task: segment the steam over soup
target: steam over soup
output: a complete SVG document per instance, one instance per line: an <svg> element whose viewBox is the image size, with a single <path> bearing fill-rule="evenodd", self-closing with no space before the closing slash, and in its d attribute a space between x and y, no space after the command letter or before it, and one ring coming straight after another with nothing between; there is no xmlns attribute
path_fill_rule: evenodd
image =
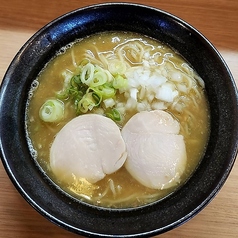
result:
<svg viewBox="0 0 238 238"><path fill-rule="evenodd" d="M79 40L61 49L59 53L49 62L32 84L27 105L26 126L31 152L42 168L55 183L72 196L85 202L104 207L123 208L140 206L160 199L171 193L185 182L197 166L205 151L209 135L209 111L204 82L182 57L168 46L146 36L127 32L105 32Z"/></svg>

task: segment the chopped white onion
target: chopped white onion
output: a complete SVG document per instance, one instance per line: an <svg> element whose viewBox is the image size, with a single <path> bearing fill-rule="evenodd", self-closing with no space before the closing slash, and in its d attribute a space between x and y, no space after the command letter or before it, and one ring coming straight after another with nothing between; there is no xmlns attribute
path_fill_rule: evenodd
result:
<svg viewBox="0 0 238 238"><path fill-rule="evenodd" d="M177 71L171 73L171 77L170 77L172 81L177 82L181 82L182 78L182 73L181 73Z"/></svg>
<svg viewBox="0 0 238 238"><path fill-rule="evenodd" d="M110 98L109 98L107 99L106 99L103 101L106 108L112 107L116 104L115 103L114 99Z"/></svg>
<svg viewBox="0 0 238 238"><path fill-rule="evenodd" d="M136 100L137 102L137 97L138 89L136 88L131 88L130 91L130 97Z"/></svg>
<svg viewBox="0 0 238 238"><path fill-rule="evenodd" d="M170 84L163 84L162 86L158 88L155 96L156 98L166 102L173 102L174 98L178 95L178 91L177 90L173 90L173 89Z"/></svg>
<svg viewBox="0 0 238 238"><path fill-rule="evenodd" d="M135 99L131 98L130 97L127 101L126 105L125 106L127 110L128 108L128 110L136 108L137 102Z"/></svg>
<svg viewBox="0 0 238 238"><path fill-rule="evenodd" d="M158 101L154 101L151 106L152 109L155 110L163 110L167 109L167 107L164 102Z"/></svg>
<svg viewBox="0 0 238 238"><path fill-rule="evenodd" d="M168 62L162 65L157 64L155 69L155 63L153 57L150 56L148 52L145 52L143 59L143 65L131 67L126 69L125 76L128 81L128 87L119 91L127 98L127 102L122 106L116 103L116 108L121 110L123 107L127 110L136 109L138 112L148 110L154 110L158 109L163 110L167 109L169 105L175 108L175 110L180 111L183 109L183 105L176 102L176 97L180 94L187 94L193 86L194 82L195 82L193 76L203 88L205 84L201 78L194 74L193 69L187 64L182 64L183 72L176 69ZM168 59L171 55L167 54Z"/></svg>

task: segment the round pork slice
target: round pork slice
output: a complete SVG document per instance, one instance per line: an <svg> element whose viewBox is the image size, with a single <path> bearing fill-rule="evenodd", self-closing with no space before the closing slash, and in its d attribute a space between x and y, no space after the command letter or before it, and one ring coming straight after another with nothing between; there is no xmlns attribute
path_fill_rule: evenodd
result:
<svg viewBox="0 0 238 238"><path fill-rule="evenodd" d="M170 114L161 110L149 111L151 112L146 111L138 113L132 117L122 129L122 135L126 144L128 156L126 161L125 166L129 173L139 182L145 186L154 189L165 189L176 185L180 180L180 178L185 169L187 157L186 154L186 150L183 136L179 135L180 125Z"/></svg>
<svg viewBox="0 0 238 238"><path fill-rule="evenodd" d="M50 150L50 165L52 170L56 177L62 181L71 181L74 175L77 178L84 178L91 183L94 183L104 178L106 174L110 174L118 170L124 163L127 156L125 144L118 127L115 122L108 118L101 115L93 114L86 114L74 118L63 127L56 136Z"/></svg>

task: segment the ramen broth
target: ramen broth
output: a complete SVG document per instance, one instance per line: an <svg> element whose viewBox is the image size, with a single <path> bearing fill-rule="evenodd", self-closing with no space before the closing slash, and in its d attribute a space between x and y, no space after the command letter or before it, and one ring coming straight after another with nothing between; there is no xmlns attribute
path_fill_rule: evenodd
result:
<svg viewBox="0 0 238 238"><path fill-rule="evenodd" d="M27 107L26 127L29 138L29 146L38 163L51 179L61 188L72 196L85 202L104 207L117 208L123 208L140 206L160 199L171 193L188 179L198 165L205 151L209 135L209 109L203 81L182 57L168 46L148 37L133 33L125 32L108 32L94 35L75 42L61 49L58 53L46 66L32 84ZM187 165L179 183L172 188L159 190L145 187L134 179L123 166L113 174L107 175L101 180L93 184L82 178L78 178L72 174L73 182L62 181L52 173L50 165L50 147L57 133L71 120L83 113L75 109L75 103L70 97L58 98L64 105L64 115L61 120L53 123L43 121L39 115L39 111L46 100L54 98L63 92L70 78L78 74L78 68L82 61L89 62L102 68L108 70L110 61L123 60L125 64L126 72L119 72L126 79L136 74L140 76L145 72L155 72L161 76L162 81L166 79L166 83L162 82L160 88L164 87L170 94L169 98L163 93L156 98L156 92L148 88L153 85L137 86L137 100L131 100L134 88L133 83L124 87L127 89L118 89L113 99L114 106L107 107L106 103L89 109L84 113L96 113L105 115L114 107L120 114L120 120L115 120L120 130L132 116L140 111L147 110L147 111L159 109L170 113L180 124L180 133L184 138L187 156ZM120 70L121 64L115 66L116 70ZM144 92L145 87L149 90Z"/></svg>

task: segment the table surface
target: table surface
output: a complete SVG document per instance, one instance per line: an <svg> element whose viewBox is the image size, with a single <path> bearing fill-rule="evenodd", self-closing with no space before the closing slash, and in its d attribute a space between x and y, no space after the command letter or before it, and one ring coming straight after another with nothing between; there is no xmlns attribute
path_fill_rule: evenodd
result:
<svg viewBox="0 0 238 238"><path fill-rule="evenodd" d="M178 0L152 0L142 1L138 0L136 1L131 1L156 7L169 12L183 19L195 27L208 38L221 53L228 65L237 83L238 83L238 0ZM39 0L8 0L1 1L0 22L0 83L7 69L7 68L14 56L23 44L38 30L48 22L65 13L80 7L107 1L73 0ZM218 194L207 207L196 216L188 222L181 226L160 236L164 238L180 237L185 238L215 238L238 237L238 162L236 162L228 179ZM34 210L18 193L8 177L1 163L0 164L0 238L45 238L49 237L54 238L66 238L80 237L51 223Z"/></svg>

